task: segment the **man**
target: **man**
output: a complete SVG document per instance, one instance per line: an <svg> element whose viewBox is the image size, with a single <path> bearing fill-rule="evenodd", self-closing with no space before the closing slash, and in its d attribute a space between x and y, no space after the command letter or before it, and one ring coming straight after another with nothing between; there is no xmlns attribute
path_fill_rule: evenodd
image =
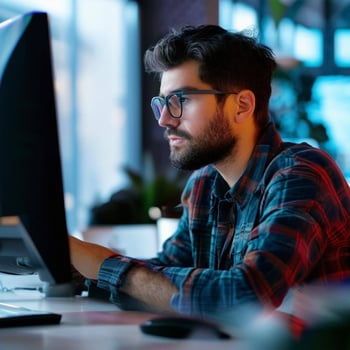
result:
<svg viewBox="0 0 350 350"><path fill-rule="evenodd" d="M71 238L71 250L72 262L76 269L89 279L96 280L99 287L110 292L114 302L122 306L126 299L134 301L150 310L169 312L173 311L193 315L209 315L230 310L246 303L254 303L268 307L279 307L290 288L312 283L330 283L350 277L350 190L342 174L332 159L322 151L303 144L284 144L269 118L268 108L271 91L271 78L276 65L271 50L241 33L231 33L215 25L204 25L171 32L145 53L146 70L160 76L160 96L152 98L151 106L160 126L164 128L170 147L170 158L173 165L182 169L196 170L189 179L182 196L183 213L177 230L164 246L157 258L145 261L125 257L106 248Z"/></svg>

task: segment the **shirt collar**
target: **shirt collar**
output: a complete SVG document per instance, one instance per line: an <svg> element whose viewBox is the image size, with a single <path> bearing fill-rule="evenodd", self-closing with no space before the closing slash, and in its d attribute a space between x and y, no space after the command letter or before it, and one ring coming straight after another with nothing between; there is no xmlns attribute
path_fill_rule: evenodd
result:
<svg viewBox="0 0 350 350"><path fill-rule="evenodd" d="M249 199L249 197L255 193L267 167L279 150L282 142L281 138L273 123L270 121L262 131L245 170L237 182L233 187L229 188L219 173L217 174L214 187L214 196L223 198L223 196L227 199L232 198L243 206L245 202Z"/></svg>

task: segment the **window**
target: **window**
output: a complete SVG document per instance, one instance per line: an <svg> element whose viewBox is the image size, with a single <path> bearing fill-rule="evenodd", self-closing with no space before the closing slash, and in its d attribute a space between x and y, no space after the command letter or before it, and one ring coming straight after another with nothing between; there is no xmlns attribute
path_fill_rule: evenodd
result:
<svg viewBox="0 0 350 350"><path fill-rule="evenodd" d="M350 65L350 29L339 29L335 31L335 62L337 66L342 67L349 67Z"/></svg>
<svg viewBox="0 0 350 350"><path fill-rule="evenodd" d="M2 0L0 7L0 16L3 20L22 13L35 10L48 12L50 19L58 118L60 131L62 160L68 225L70 232L81 229L88 224L90 208L99 200L103 201L116 189L124 185L127 180L121 168L127 164L137 168L140 161L139 142L141 133L139 129L139 74L137 26L138 17L137 8L134 2L125 0L71 0L50 1L42 0ZM128 138L132 127L133 139Z"/></svg>
<svg viewBox="0 0 350 350"><path fill-rule="evenodd" d="M250 6L247 5L242 2L238 2L234 4L232 0L221 0L219 4L219 18L220 24L225 28L230 28L238 31L247 29L249 28L257 30L258 26L258 23L256 11Z"/></svg>

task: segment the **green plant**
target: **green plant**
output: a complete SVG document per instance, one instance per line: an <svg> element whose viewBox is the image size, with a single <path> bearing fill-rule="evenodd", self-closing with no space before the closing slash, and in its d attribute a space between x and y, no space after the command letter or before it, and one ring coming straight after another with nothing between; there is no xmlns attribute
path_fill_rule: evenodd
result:
<svg viewBox="0 0 350 350"><path fill-rule="evenodd" d="M176 207L180 202L181 194L186 178L183 174L178 172L173 169L169 169L168 173L157 174L154 166L152 157L146 153L144 160L144 166L141 173L125 165L123 170L127 175L129 182L128 186L112 194L110 198L107 202L94 206L91 211L91 216L90 225L97 225L132 224L139 223L150 223L154 221L149 214L150 207Z"/></svg>

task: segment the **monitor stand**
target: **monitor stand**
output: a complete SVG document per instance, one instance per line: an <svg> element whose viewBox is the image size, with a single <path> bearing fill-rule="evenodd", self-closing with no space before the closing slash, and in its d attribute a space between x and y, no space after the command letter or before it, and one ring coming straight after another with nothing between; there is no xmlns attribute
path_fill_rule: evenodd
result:
<svg viewBox="0 0 350 350"><path fill-rule="evenodd" d="M33 242L29 234L17 216L11 217L0 217L0 272L12 275L31 275L38 273L39 277L42 281L44 286L43 291L44 295L48 297L70 297L74 295L74 287L72 282L62 283L56 283L49 270Z"/></svg>

